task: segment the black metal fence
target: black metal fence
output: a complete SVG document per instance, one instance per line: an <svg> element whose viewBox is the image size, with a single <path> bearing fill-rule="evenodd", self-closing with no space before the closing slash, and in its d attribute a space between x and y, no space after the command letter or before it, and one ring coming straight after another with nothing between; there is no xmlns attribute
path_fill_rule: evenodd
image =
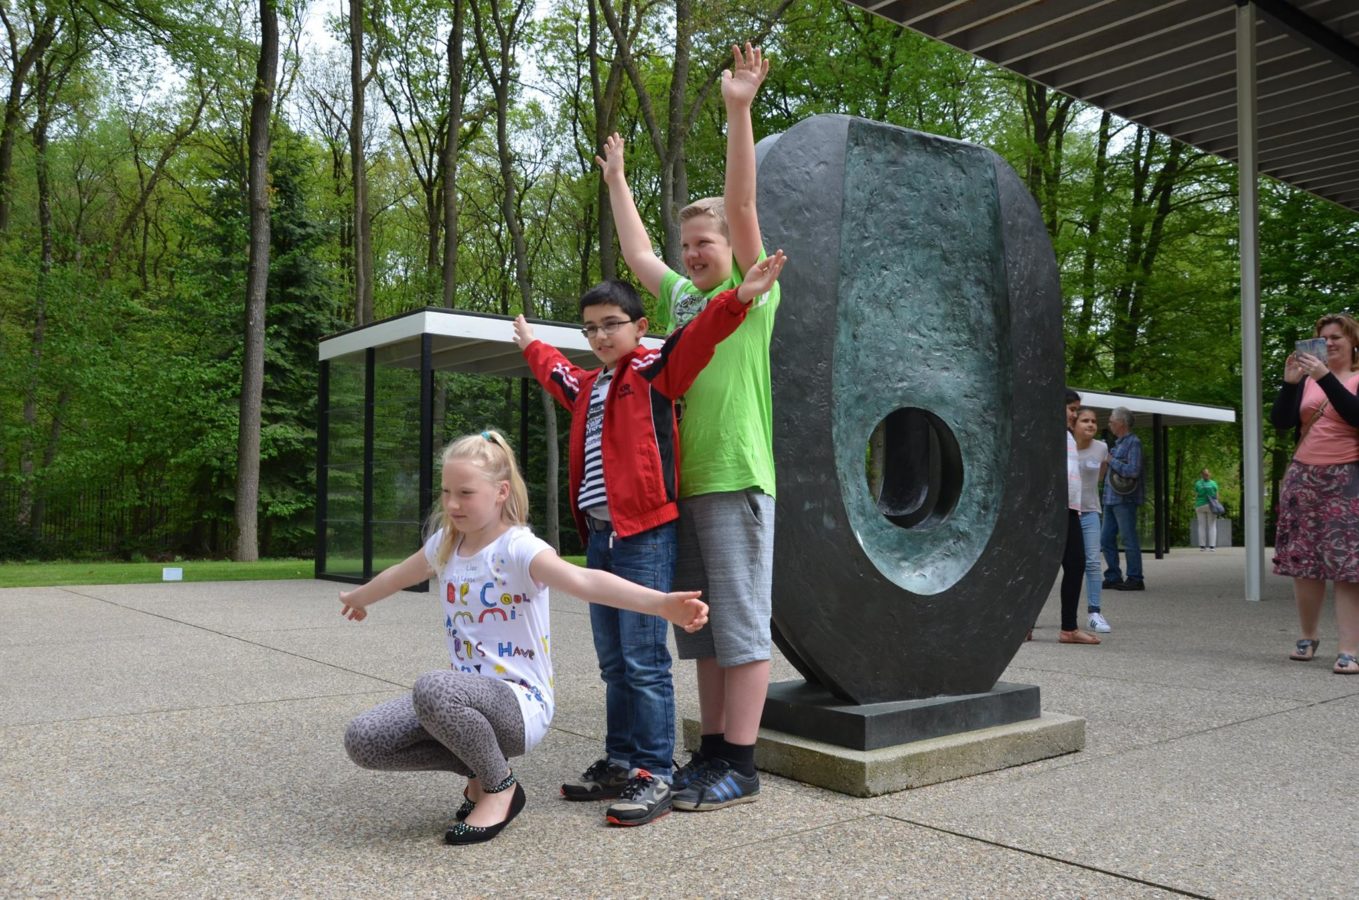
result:
<svg viewBox="0 0 1359 900"><path fill-rule="evenodd" d="M19 487L11 484L0 484L0 559L110 557L151 556L182 544L185 536L171 520L169 506L158 497L137 496L124 491L105 489L57 495L37 491L26 503Z"/></svg>

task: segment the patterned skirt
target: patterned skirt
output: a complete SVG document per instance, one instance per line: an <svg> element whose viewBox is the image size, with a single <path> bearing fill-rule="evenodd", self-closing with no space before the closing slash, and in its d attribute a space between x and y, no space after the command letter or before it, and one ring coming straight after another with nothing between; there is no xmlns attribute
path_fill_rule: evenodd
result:
<svg viewBox="0 0 1359 900"><path fill-rule="evenodd" d="M1281 488L1275 543L1274 570L1276 574L1309 579L1359 583L1359 462L1331 465L1307 465L1294 460L1288 469Z"/></svg>

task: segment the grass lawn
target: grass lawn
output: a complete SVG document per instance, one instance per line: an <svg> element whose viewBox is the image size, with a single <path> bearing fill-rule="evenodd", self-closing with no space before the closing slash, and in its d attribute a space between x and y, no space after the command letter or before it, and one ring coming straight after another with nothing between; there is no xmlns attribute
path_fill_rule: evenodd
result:
<svg viewBox="0 0 1359 900"><path fill-rule="evenodd" d="M0 563L0 588L77 585L88 584L125 584L161 582L163 567L177 567L183 569L183 580L194 582L256 580L311 579L314 572L313 561L308 559L274 559L248 563L213 560L172 562L12 562Z"/></svg>
<svg viewBox="0 0 1359 900"><path fill-rule="evenodd" d="M152 562L0 562L0 588L59 586L97 584L127 584L161 582L163 567L177 567L183 569L183 581L196 582L256 580L288 580L313 578L315 564L309 559L272 559L249 563L213 560L166 563ZM566 560L584 566L584 556L567 556Z"/></svg>

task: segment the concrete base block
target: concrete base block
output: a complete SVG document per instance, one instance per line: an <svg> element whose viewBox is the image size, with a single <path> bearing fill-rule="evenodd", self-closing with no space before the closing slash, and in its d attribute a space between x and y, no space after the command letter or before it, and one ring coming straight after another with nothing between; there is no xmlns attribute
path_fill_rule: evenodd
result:
<svg viewBox="0 0 1359 900"><path fill-rule="evenodd" d="M762 728L757 739L755 758L758 769L849 795L863 797L876 796L998 770L1079 751L1085 744L1085 719L1045 712L1039 718L872 750L854 750ZM684 719L683 732L687 749L698 748L700 731L698 720Z"/></svg>

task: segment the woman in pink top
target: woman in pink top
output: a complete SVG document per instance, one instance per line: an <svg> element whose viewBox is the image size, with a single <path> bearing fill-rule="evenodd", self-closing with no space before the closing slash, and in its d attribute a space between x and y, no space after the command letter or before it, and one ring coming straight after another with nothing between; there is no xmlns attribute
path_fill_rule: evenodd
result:
<svg viewBox="0 0 1359 900"><path fill-rule="evenodd" d="M1359 321L1344 313L1324 316L1317 321L1313 335L1326 340L1326 360L1304 353L1294 353L1286 360L1284 380L1270 415L1275 427L1297 429L1298 444L1280 493L1274 563L1275 574L1292 576L1302 636L1290 658L1304 662L1313 658L1319 644L1317 637L1326 581L1334 581L1339 652L1333 671L1338 674L1359 674L1359 501L1359 330Z"/></svg>

